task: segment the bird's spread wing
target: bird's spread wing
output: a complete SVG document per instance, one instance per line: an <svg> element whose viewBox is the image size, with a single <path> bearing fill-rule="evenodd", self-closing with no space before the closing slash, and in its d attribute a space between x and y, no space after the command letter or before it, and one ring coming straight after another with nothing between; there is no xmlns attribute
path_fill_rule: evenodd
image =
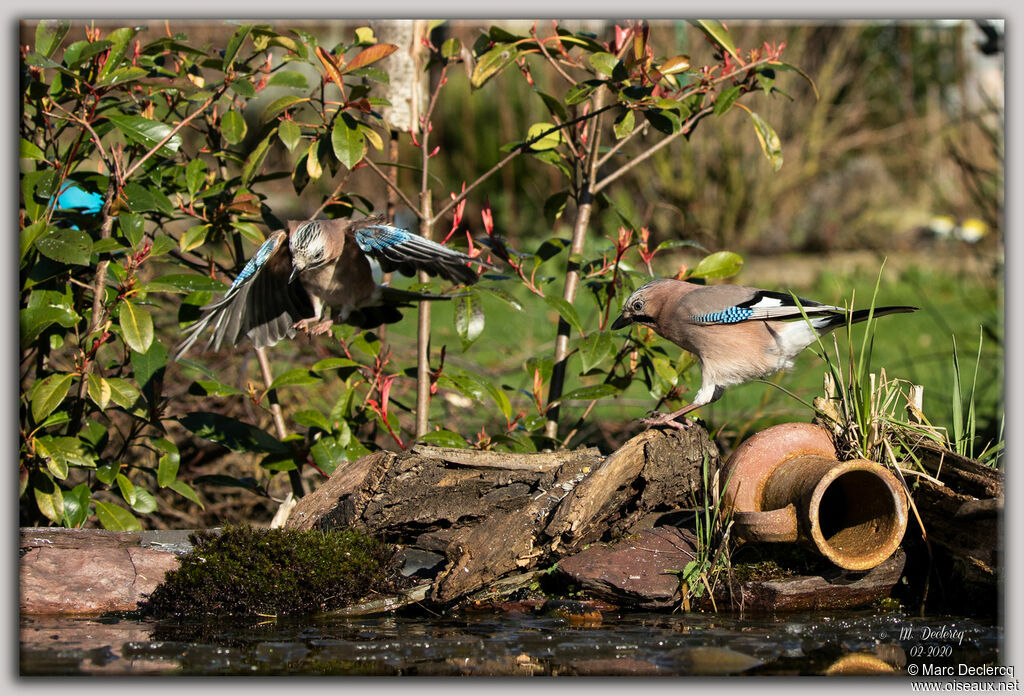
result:
<svg viewBox="0 0 1024 696"><path fill-rule="evenodd" d="M714 324L728 324L758 320L789 320L802 318L803 314L810 316L818 314L846 314L846 309L802 298L796 298L788 293L733 286L713 286L690 293L686 298L690 320L697 323Z"/></svg>
<svg viewBox="0 0 1024 696"><path fill-rule="evenodd" d="M378 261L383 271L388 272L396 270L410 277L419 269L432 275L440 276L454 283L467 284L475 283L478 276L467 264L474 263L489 267L486 263L407 231L381 223L374 223L363 226L353 225L356 242L362 251Z"/></svg>
<svg viewBox="0 0 1024 696"><path fill-rule="evenodd" d="M272 345L285 336L294 336L294 323L301 319L313 316L312 302L299 282L288 283L291 266L286 233L278 230L261 245L236 278L223 298L204 307L200 318L188 330L185 338L176 349L174 358L178 359L188 351L207 327L211 325L215 328L209 343L216 350L226 341L228 345L235 345L241 336L248 335L257 348Z"/></svg>

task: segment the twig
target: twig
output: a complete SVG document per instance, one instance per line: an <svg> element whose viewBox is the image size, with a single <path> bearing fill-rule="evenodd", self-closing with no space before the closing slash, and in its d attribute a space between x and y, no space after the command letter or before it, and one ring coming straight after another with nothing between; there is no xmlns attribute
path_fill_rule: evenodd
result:
<svg viewBox="0 0 1024 696"><path fill-rule="evenodd" d="M270 408L279 440L284 441L288 434L281 408L276 395L276 390L268 390L267 397L270 403ZM265 385L268 389L274 380L265 348L257 348L256 353ZM296 461L296 467L289 471L289 478L295 497L300 498L304 495L304 488L301 476L301 464Z"/></svg>
<svg viewBox="0 0 1024 696"><path fill-rule="evenodd" d="M365 158L364 161L370 169L382 179L391 191L398 195L402 200L416 215L422 219L422 214L417 205L398 187L396 183L373 162L369 158Z"/></svg>
<svg viewBox="0 0 1024 696"><path fill-rule="evenodd" d="M677 138L690 132L699 120L713 111L713 105L709 105L697 112L680 127L679 131L666 137L595 184L592 189L594 194L598 193L611 183L660 150L673 142Z"/></svg>

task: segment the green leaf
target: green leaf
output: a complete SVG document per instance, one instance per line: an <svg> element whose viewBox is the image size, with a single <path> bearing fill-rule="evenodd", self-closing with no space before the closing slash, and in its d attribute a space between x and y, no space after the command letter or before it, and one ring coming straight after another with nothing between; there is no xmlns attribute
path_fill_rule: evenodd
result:
<svg viewBox="0 0 1024 696"><path fill-rule="evenodd" d="M252 30L253 26L249 24L244 24L237 29L228 43L226 48L222 64L222 69L225 73L229 72L233 66L237 55L245 39L249 35Z"/></svg>
<svg viewBox="0 0 1024 696"><path fill-rule="evenodd" d="M591 334L580 341L579 346L579 352L582 364L582 370L585 374L616 352L612 334L608 331L600 331Z"/></svg>
<svg viewBox="0 0 1024 696"><path fill-rule="evenodd" d="M148 514L154 512L158 507L155 497L146 489L136 485L135 492L135 501L131 506L132 510L140 514Z"/></svg>
<svg viewBox="0 0 1024 696"><path fill-rule="evenodd" d="M349 446L351 442L351 434L346 425L345 430L337 435L326 435L318 439L310 449L310 453L316 465L328 475L332 474L340 463L351 460Z"/></svg>
<svg viewBox="0 0 1024 696"><path fill-rule="evenodd" d="M249 155L241 171L241 182L243 186L248 186L252 180L260 170L267 155L272 139L276 134L276 127L255 147Z"/></svg>
<svg viewBox="0 0 1024 696"><path fill-rule="evenodd" d="M604 83L599 80L588 80L577 84L567 90L564 97L565 106L572 106L587 100L596 89Z"/></svg>
<svg viewBox="0 0 1024 696"><path fill-rule="evenodd" d="M50 229L45 219L41 219L21 230L19 242L19 264L24 262L26 255L30 249L35 248L35 242ZM33 205L34 202L25 201L27 205Z"/></svg>
<svg viewBox="0 0 1024 696"><path fill-rule="evenodd" d="M551 95L534 88L534 92L541 98L550 113L562 121L568 120L567 112L563 104L557 99Z"/></svg>
<svg viewBox="0 0 1024 696"><path fill-rule="evenodd" d="M107 79L111 73L122 67L121 63L124 58L131 39L135 37L138 29L127 27L116 29L106 37L111 41L111 46L104 63L97 76L97 81L101 83Z"/></svg>
<svg viewBox="0 0 1024 696"><path fill-rule="evenodd" d="M125 185L124 190L131 211L135 213L157 212L170 216L176 214L176 208L162 191L157 188L144 186L132 180ZM157 244L154 240L154 250Z"/></svg>
<svg viewBox="0 0 1024 696"><path fill-rule="evenodd" d="M120 306L119 315L119 321L122 331L122 336L126 344L134 351L138 353L146 353L153 341L154 331L152 318L147 311L125 299Z"/></svg>
<svg viewBox="0 0 1024 696"><path fill-rule="evenodd" d="M46 257L62 263L85 266L90 264L90 259L92 252L92 240L86 232L73 229L52 229L49 233L36 239L35 248Z"/></svg>
<svg viewBox="0 0 1024 696"><path fill-rule="evenodd" d="M360 364L355 361L348 358L333 357L323 359L317 362L312 366L311 370L316 373L320 373L343 368L358 368Z"/></svg>
<svg viewBox="0 0 1024 696"><path fill-rule="evenodd" d="M687 55L678 55L665 61L658 67L658 71L664 75L671 75L688 70L690 66L690 57Z"/></svg>
<svg viewBox="0 0 1024 696"><path fill-rule="evenodd" d="M332 132L331 142L335 155L341 163L350 170L362 159L366 149L365 138L354 119L347 114L343 114L341 118L336 119Z"/></svg>
<svg viewBox="0 0 1024 696"><path fill-rule="evenodd" d="M729 52L733 58L739 61L739 57L736 51L734 43L728 31L722 22L715 20L693 20L692 23L696 26L717 45Z"/></svg>
<svg viewBox="0 0 1024 696"><path fill-rule="evenodd" d="M268 81L268 86L281 86L305 90L309 88L307 79L303 73L296 71L289 71L283 70L275 73Z"/></svg>
<svg viewBox="0 0 1024 696"><path fill-rule="evenodd" d="M191 251L203 245L205 242L210 230L210 224L204 222L204 224L193 226L187 229L179 241L179 246L182 252L186 252Z"/></svg>
<svg viewBox="0 0 1024 696"><path fill-rule="evenodd" d="M321 412L313 409L306 409L292 414L292 420L297 424L311 429L316 428L328 433L332 431L331 424Z"/></svg>
<svg viewBox="0 0 1024 696"><path fill-rule="evenodd" d="M514 45L507 43L498 43L481 56L474 67L470 78L471 86L475 88L479 88L490 79L515 60L519 56L519 52Z"/></svg>
<svg viewBox="0 0 1024 696"><path fill-rule="evenodd" d="M704 278L721 278L730 277L738 273L743 263L742 257L734 252L720 251L709 255L702 259L689 277Z"/></svg>
<svg viewBox="0 0 1024 696"><path fill-rule="evenodd" d="M631 109L625 111L620 118L615 121L613 128L616 138L621 139L632 133L635 126L635 112Z"/></svg>
<svg viewBox="0 0 1024 696"><path fill-rule="evenodd" d="M51 58L69 31L71 24L69 20L44 20L39 22L36 28L35 41L35 51L47 58Z"/></svg>
<svg viewBox="0 0 1024 696"><path fill-rule="evenodd" d="M40 474L33 477L33 491L37 506L42 514L55 523L60 524L63 519L63 510L64 506L62 490L47 474Z"/></svg>
<svg viewBox="0 0 1024 696"><path fill-rule="evenodd" d="M162 276L147 283L143 287L148 291L158 290L165 292L172 292L189 293L201 291L216 292L224 292L228 286L220 280L204 275L185 273L179 273Z"/></svg>
<svg viewBox="0 0 1024 696"><path fill-rule="evenodd" d="M143 353L135 351L130 357L136 383L145 390L151 387L151 382L155 380L162 380L162 375L167 363L167 349L159 342L153 342L149 350ZM118 397L112 396L116 403Z"/></svg>
<svg viewBox="0 0 1024 696"><path fill-rule="evenodd" d="M120 469L120 464L115 462L111 462L97 467L96 472L96 478L102 483L109 485L113 484Z"/></svg>
<svg viewBox="0 0 1024 696"><path fill-rule="evenodd" d="M88 517L91 498L91 493L89 487L86 483L80 483L70 491L65 491L63 497L63 524L69 528L76 528L82 526Z"/></svg>
<svg viewBox="0 0 1024 696"><path fill-rule="evenodd" d="M40 423L62 403L68 392L73 378L72 374L55 374L35 382L30 389L28 395L31 406L32 416L36 423Z"/></svg>
<svg viewBox="0 0 1024 696"><path fill-rule="evenodd" d="M221 118L220 125L221 134L229 144L235 145L243 141L247 132L247 125L243 116L237 111L232 109L224 113Z"/></svg>
<svg viewBox="0 0 1024 696"><path fill-rule="evenodd" d="M220 397L238 395L245 395L245 392L235 387L211 380L196 380L189 388L189 393L199 396L216 396Z"/></svg>
<svg viewBox="0 0 1024 696"><path fill-rule="evenodd" d="M116 378L112 377L105 380L110 390L110 399L126 410L131 409L139 397L139 393L135 386L123 378Z"/></svg>
<svg viewBox="0 0 1024 696"><path fill-rule="evenodd" d="M41 306L39 307L28 307L20 310L19 315L20 341L22 345L27 345L35 341L42 332L51 325L55 323L65 328L72 328L81 317L69 308L61 306Z"/></svg>
<svg viewBox="0 0 1024 696"><path fill-rule="evenodd" d="M460 434L447 430L439 430L426 433L418 438L418 442L434 446L464 449L469 449L469 444Z"/></svg>
<svg viewBox="0 0 1024 696"><path fill-rule="evenodd" d="M508 292L500 288L480 285L476 285L474 290L486 293L504 302L516 311L523 311L523 306L520 301Z"/></svg>
<svg viewBox="0 0 1024 696"><path fill-rule="evenodd" d="M133 248L137 248L139 244L142 240L145 232L145 220L143 216L135 213L121 213L117 218L120 231Z"/></svg>
<svg viewBox="0 0 1024 696"><path fill-rule="evenodd" d="M539 122L530 126L527 135L527 142L531 141L539 136L543 133L548 133L530 145L530 149L536 151L542 151L556 148L563 142L563 138L561 130L548 131L556 127L555 124Z"/></svg>
<svg viewBox="0 0 1024 696"><path fill-rule="evenodd" d="M292 95L284 95L274 100L265 107L261 115L261 122L266 123L273 119L279 114L297 104L309 101L309 98Z"/></svg>
<svg viewBox="0 0 1024 696"><path fill-rule="evenodd" d="M469 294L456 298L454 309L454 323L456 332L460 339L461 344L464 351L477 339L482 332L485 324L485 317L478 294L471 292Z"/></svg>
<svg viewBox="0 0 1024 696"><path fill-rule="evenodd" d="M201 509L205 509L193 488L184 482L179 480L175 480L167 486L169 488L189 500L199 505Z"/></svg>
<svg viewBox="0 0 1024 696"><path fill-rule="evenodd" d="M140 145L147 150L151 149L171 133L173 129L170 125L157 121L137 116L118 114L108 114L107 118L124 134L127 139ZM182 141L180 133L175 133L157 150L157 154L162 157L170 158L180 149Z"/></svg>
<svg viewBox="0 0 1024 696"><path fill-rule="evenodd" d="M356 27L354 32L357 45L372 44L376 42L377 40L371 27L366 26Z"/></svg>
<svg viewBox="0 0 1024 696"><path fill-rule="evenodd" d="M590 55L588 59L590 63L598 72L610 77L619 63L618 58L611 54L606 52L600 52Z"/></svg>
<svg viewBox="0 0 1024 696"><path fill-rule="evenodd" d="M584 401L595 400L617 394L620 390L613 385L602 383L573 390L568 393L563 395L559 401L563 403L574 400L580 400Z"/></svg>
<svg viewBox="0 0 1024 696"><path fill-rule="evenodd" d="M721 115L728 111L737 100L741 93L741 87L737 85L723 90L715 99L713 111L715 115Z"/></svg>
<svg viewBox="0 0 1024 696"><path fill-rule="evenodd" d="M296 386L306 386L320 383L324 380L310 370L303 368L298 368L287 371L276 377L268 388L267 391Z"/></svg>
<svg viewBox="0 0 1024 696"><path fill-rule="evenodd" d="M131 505L134 505L136 500L136 489L134 485L124 474L118 473L115 480L120 491L123 499Z"/></svg>
<svg viewBox="0 0 1024 696"><path fill-rule="evenodd" d="M579 316L575 308L567 301L563 298L555 296L545 296L544 299L547 304L558 312L561 317L566 321L579 333L583 335L584 333Z"/></svg>
<svg viewBox="0 0 1024 696"><path fill-rule="evenodd" d="M180 454L176 444L165 438L160 438L153 440L151 444L163 453L158 459L157 476L157 482L160 487L169 487L176 479L180 464Z"/></svg>
<svg viewBox="0 0 1024 696"><path fill-rule="evenodd" d="M111 398L111 388L108 382L102 377L92 373L88 373L88 392L90 397L97 406L102 410L106 408Z"/></svg>
<svg viewBox="0 0 1024 696"><path fill-rule="evenodd" d="M20 158L36 160L41 160L45 159L45 155L42 149L33 143L21 137L20 142L20 149L19 154Z"/></svg>
<svg viewBox="0 0 1024 696"><path fill-rule="evenodd" d="M95 500L95 504L97 517L101 524L105 529L117 531L141 531L142 527L138 520L128 511L116 504Z"/></svg>
<svg viewBox="0 0 1024 696"><path fill-rule="evenodd" d="M185 169L185 174L186 186L190 196L194 198L202 185L205 182L207 169L205 162L197 156L189 162Z"/></svg>
<svg viewBox="0 0 1024 696"><path fill-rule="evenodd" d="M441 53L442 58L447 59L458 57L462 48L462 43L460 39L456 37L453 37L448 39L442 44Z"/></svg>
<svg viewBox="0 0 1024 696"><path fill-rule="evenodd" d="M217 413L196 411L187 414L179 418L179 422L187 429L199 437L221 444L236 452L288 453L289 449L270 434L257 427Z"/></svg>
<svg viewBox="0 0 1024 696"><path fill-rule="evenodd" d="M278 127L278 136L282 143L287 147L289 151L294 151L301 141L302 133L300 126L291 120L280 120Z"/></svg>
<svg viewBox="0 0 1024 696"><path fill-rule="evenodd" d="M783 159L780 140L774 129L755 112L750 112L751 119L753 120L757 136L763 151L770 162L774 171L778 171L781 167L783 163Z"/></svg>

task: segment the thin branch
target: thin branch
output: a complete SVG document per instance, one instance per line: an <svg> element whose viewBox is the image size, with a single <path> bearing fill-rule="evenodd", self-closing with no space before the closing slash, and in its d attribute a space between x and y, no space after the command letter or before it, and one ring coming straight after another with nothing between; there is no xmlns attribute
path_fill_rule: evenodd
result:
<svg viewBox="0 0 1024 696"><path fill-rule="evenodd" d="M649 129L650 125L649 121L644 121L641 125L636 128L630 133L619 141L603 155L598 160L598 168L600 168L628 142L637 134L644 133Z"/></svg>
<svg viewBox="0 0 1024 696"><path fill-rule="evenodd" d="M548 52L544 44L547 39L542 40L537 35L536 20L531 28L531 34L536 41L543 55L554 69L566 80L572 85L576 85L577 81L570 76L560 67L555 59ZM552 38L560 42L557 32Z"/></svg>
<svg viewBox="0 0 1024 696"><path fill-rule="evenodd" d="M525 141L470 184L457 196L442 208L439 212L435 214L430 222L432 224L436 222L465 198L479 185L517 156L527 151L535 143L551 134L576 124L593 118L606 111L617 107L617 104L611 104L584 115L580 116L548 129Z"/></svg>
<svg viewBox="0 0 1024 696"><path fill-rule="evenodd" d="M198 109L178 123L170 132L155 145L127 170L120 179L121 183L128 180L138 168L151 157L181 130L193 120L201 114L226 91L228 84L225 83L201 105Z"/></svg>
<svg viewBox="0 0 1024 696"><path fill-rule="evenodd" d="M341 179L330 196L326 197L319 207L316 209L310 217L314 219L323 212L323 211L340 193L346 184L353 171L350 169Z"/></svg>
<svg viewBox="0 0 1024 696"><path fill-rule="evenodd" d="M418 207L376 164L367 158L363 160L371 170L375 173L385 182L389 189L396 193L409 208L418 216L422 219L422 214Z"/></svg>
<svg viewBox="0 0 1024 696"><path fill-rule="evenodd" d="M679 137L689 133L699 120L713 111L713 105L709 105L700 110L684 123L677 132L668 136L596 183L593 188L593 193L598 193L611 183L660 150L670 144Z"/></svg>

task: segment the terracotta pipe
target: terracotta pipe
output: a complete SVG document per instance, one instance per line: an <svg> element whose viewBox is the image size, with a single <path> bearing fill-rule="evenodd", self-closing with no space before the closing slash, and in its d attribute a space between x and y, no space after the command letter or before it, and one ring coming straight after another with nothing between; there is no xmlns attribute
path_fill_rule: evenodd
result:
<svg viewBox="0 0 1024 696"><path fill-rule="evenodd" d="M886 560L900 544L907 526L908 512L906 497L900 482L883 466L866 460L838 462L830 438L824 429L810 424L792 423L766 429L746 441L733 453L725 467L725 505L732 508L736 535L747 541L800 543L818 552L841 568L852 570L868 570Z"/></svg>

